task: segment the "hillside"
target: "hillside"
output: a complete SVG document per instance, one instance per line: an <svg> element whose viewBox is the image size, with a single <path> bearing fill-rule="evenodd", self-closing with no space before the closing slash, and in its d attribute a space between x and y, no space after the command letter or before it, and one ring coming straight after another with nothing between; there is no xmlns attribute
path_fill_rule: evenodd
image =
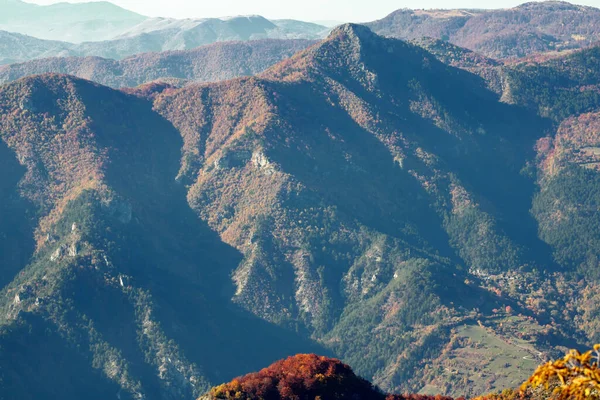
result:
<svg viewBox="0 0 600 400"><path fill-rule="evenodd" d="M100 41L112 38L120 32L124 32L145 20L146 17L124 9L105 1L82 3L81 4L64 2L50 5L38 5L18 0L0 0L0 7L3 11L0 15L0 30L23 34L41 39L77 43L88 41Z"/></svg>
<svg viewBox="0 0 600 400"><path fill-rule="evenodd" d="M528 56L532 54L586 47L600 40L600 29L598 23L600 19L600 9L572 4L560 1L529 2L511 9L488 10L399 10L380 20L365 24L379 34L404 39L418 39L425 36L446 41L496 59Z"/></svg>
<svg viewBox="0 0 600 400"><path fill-rule="evenodd" d="M256 40L249 42L234 42L218 43L190 50L140 54L120 61L95 57L66 57L42 59L19 64L0 66L0 83L7 83L26 76L51 72L68 74L91 80L110 87L133 87L156 80L173 79L202 82L224 80L258 73L313 44L314 42L302 40Z"/></svg>
<svg viewBox="0 0 600 400"><path fill-rule="evenodd" d="M426 38L411 41L428 51L445 64L466 70L480 76L491 90L497 93L502 102L518 105L527 108L543 117L553 120L556 127L565 119L600 109L600 99L598 89L600 78L600 46L595 45L582 49L533 55L521 59L496 61L464 48L439 40Z"/></svg>
<svg viewBox="0 0 600 400"><path fill-rule="evenodd" d="M600 213L598 207L598 191L600 187L600 158L600 115L596 112L566 119L560 126L556 136L542 139L538 143L539 184L541 189L535 198L533 204L533 211L539 222L541 237L553 246L555 259L564 265L573 265L584 275L588 275L595 279L599 278L597 263L600 238L597 233L600 222ZM591 297L595 287L595 283L585 290L586 299L581 306L586 312L582 317L582 322L587 333L594 339L598 338L599 332L593 317L596 307Z"/></svg>
<svg viewBox="0 0 600 400"><path fill-rule="evenodd" d="M506 82L504 96L507 101L525 106L537 111L541 115L553 119L559 123L568 117L594 111L600 109L600 93L598 89L600 82L600 45L558 56L542 57L513 64L509 64L505 69L505 78Z"/></svg>
<svg viewBox="0 0 600 400"><path fill-rule="evenodd" d="M0 88L3 151L11 174L3 174L1 182L10 201L2 202L0 216L14 224L2 225L9 242L3 244L3 261L11 261L11 270L3 269L0 324L0 379L3 397L24 399L35 398L102 398L108 397L178 399L196 397L215 383L287 355L318 346L246 315L228 300L232 293L228 273L239 261L239 255L209 230L187 207L184 193L174 180L180 153L180 134L152 110L150 102L62 74L27 78ZM13 244L15 250L4 247Z"/></svg>
<svg viewBox="0 0 600 400"><path fill-rule="evenodd" d="M410 42L426 50L437 57L442 62L451 66L468 70L472 70L495 67L503 65L503 63L475 52L439 39L435 39L428 37L418 38L410 41Z"/></svg>
<svg viewBox="0 0 600 400"><path fill-rule="evenodd" d="M349 24L334 29L328 38L255 76L177 87L159 83L118 91L74 77L51 74L24 78L0 87L0 150L7 173L1 179L0 223L0 235L8 237L1 260L11 263L2 275L0 335L0 354L0 386L9 398L107 398L117 393L123 398L191 399L213 386L295 353L333 354L386 392L471 396L520 385L542 361L598 337L596 297L598 282L594 229L597 214L594 165L596 115L568 119L556 134L558 122L540 117L538 107L507 104L479 76L444 63L418 45L376 35L364 26ZM543 166L563 159L582 176L570 181L568 174L551 191ZM494 62L449 46L465 63ZM567 151L569 141L578 143L571 156ZM580 255L581 246L590 243L592 250ZM343 377L356 381L345 367ZM89 395L89 381L98 391Z"/></svg>
<svg viewBox="0 0 600 400"><path fill-rule="evenodd" d="M418 47L394 40L385 40L358 26L348 25L335 30L326 41L266 71L261 77L187 88L157 97L154 105L184 136L184 153L178 179L190 186L188 198L193 209L228 243L246 255L234 275L237 302L268 321L309 333L331 348L359 372L387 390L453 393L469 390L479 394L493 388L517 384L535 364L523 362L523 352L535 354L554 334L532 317L525 299L500 291L494 286L530 265L551 266L550 253L537 237L536 224L528 213L535 184L519 173L534 153L530 150L547 125L533 116L498 101L479 78L444 65ZM442 368L451 371L458 363L461 358L465 382L448 376L425 389ZM502 363L519 364L520 372L508 378L495 374ZM480 369L486 372L476 385L466 385ZM501 311L509 304L520 309L514 317ZM512 335L518 330L528 331L528 342ZM493 361L480 364L482 355ZM402 65L401 70L391 70L390 65ZM495 284L482 277L494 275ZM418 365L427 373L414 372ZM198 110L193 116L183 111ZM482 348L470 348L477 341Z"/></svg>
<svg viewBox="0 0 600 400"><path fill-rule="evenodd" d="M446 41L424 37L425 38L411 40L410 42L426 50L443 63L453 67L463 69L481 77L485 80L487 87L494 92L502 95L507 85L505 73L505 63L482 55L462 47L454 45Z"/></svg>

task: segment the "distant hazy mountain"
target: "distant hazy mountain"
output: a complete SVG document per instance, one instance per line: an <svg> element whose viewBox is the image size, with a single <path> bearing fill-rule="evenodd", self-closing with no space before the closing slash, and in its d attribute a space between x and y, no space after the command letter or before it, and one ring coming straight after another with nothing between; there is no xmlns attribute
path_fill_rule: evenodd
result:
<svg viewBox="0 0 600 400"><path fill-rule="evenodd" d="M426 36L447 41L494 58L523 57L535 53L585 47L600 40L600 9L556 1L526 3L515 8L488 11L478 10L399 10L380 20L366 24L372 29L381 35L405 39L416 39Z"/></svg>
<svg viewBox="0 0 600 400"><path fill-rule="evenodd" d="M294 20L279 20L271 21L261 16L238 16L226 18L190 19L177 19L157 18L149 19L114 38L117 40L134 38L144 34L148 34L157 39L166 47L182 49L186 46L195 46L219 41L238 40L248 40L264 38L287 38L320 39L327 35L329 29L325 26Z"/></svg>
<svg viewBox="0 0 600 400"><path fill-rule="evenodd" d="M182 20L158 18L149 19L119 34L114 40L92 41L76 44L64 42L46 41L10 32L0 32L0 64L5 64L28 61L36 58L73 56L83 57L92 56L116 59L122 59L136 54L174 50L188 50L217 42L234 41L244 41L264 39L320 39L327 35L329 28L316 24L291 20L270 21L260 16L250 16L221 19L212 19Z"/></svg>
<svg viewBox="0 0 600 400"><path fill-rule="evenodd" d="M113 40L105 43L83 43L78 50L84 55L95 55L113 58L118 58L142 52L191 49L200 46L222 41L244 41L269 38L274 39L320 39L327 35L329 29L319 25L292 20L270 21L260 16L240 16L224 19L208 19L182 20L158 18L148 20L134 27Z"/></svg>
<svg viewBox="0 0 600 400"><path fill-rule="evenodd" d="M61 3L50 6L40 6L16 0L0 0L0 30L24 34L41 39L66 41L77 45L60 44L58 51L56 43L47 44L48 49L43 48L41 42L35 46L36 52L30 56L26 52L12 50L18 55L0 55L0 60L23 61L41 56L54 55L98 56L118 59L144 52L188 49L221 41L267 39L323 39L336 21L325 21L321 24L290 20L269 20L259 16L241 16L226 18L187 19L149 18L123 9L107 2L82 3L78 4ZM365 24L380 35L404 39L418 39L425 37L446 41L493 58L522 57L537 53L586 47L600 40L600 9L556 1L526 3L511 9L489 10L398 10L383 19ZM11 39L17 49L21 46L32 47L25 38Z"/></svg>
<svg viewBox="0 0 600 400"><path fill-rule="evenodd" d="M217 43L185 51L170 51L158 53L145 53L119 61L97 57L60 57L36 60L18 64L0 66L0 83L6 83L28 75L40 74L49 72L70 74L113 87L131 87L159 79L172 78L195 81L215 81L256 74L279 62L314 43L307 40L276 40L267 39L247 42L231 42Z"/></svg>
<svg viewBox="0 0 600 400"><path fill-rule="evenodd" d="M49 57L77 56L81 57L92 56L120 59L141 53L175 50L187 50L217 42L268 39L323 39L331 28L313 23L293 20L278 20L272 21L260 16L239 16L224 18L190 19L148 18L121 8L107 2L98 2L74 4L60 3L49 6L41 6L16 0L0 0L0 64L7 64Z"/></svg>
<svg viewBox="0 0 600 400"><path fill-rule="evenodd" d="M298 38L311 39L324 38L330 32L330 26L321 24L287 19L275 20L271 21L277 26L276 32L284 33L289 36L298 35Z"/></svg>
<svg viewBox="0 0 600 400"><path fill-rule="evenodd" d="M0 64L9 64L39 58L55 56L67 56L71 54L70 49L73 45L65 42L41 40L33 37L4 31L0 31Z"/></svg>
<svg viewBox="0 0 600 400"><path fill-rule="evenodd" d="M64 41L76 43L87 41L98 41L110 39L119 34L144 21L147 17L138 14L124 9L108 2L96 2L75 4L69 3L61 3L45 6L27 3L19 0L0 0L0 30L20 33L43 39Z"/></svg>

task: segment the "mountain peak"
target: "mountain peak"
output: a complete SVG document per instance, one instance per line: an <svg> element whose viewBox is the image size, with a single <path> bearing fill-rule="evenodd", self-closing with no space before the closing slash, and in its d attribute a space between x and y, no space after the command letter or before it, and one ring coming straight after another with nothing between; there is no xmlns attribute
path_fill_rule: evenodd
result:
<svg viewBox="0 0 600 400"><path fill-rule="evenodd" d="M333 29L329 35L329 39L341 36L345 36L356 37L360 39L371 38L378 35L374 34L367 26L352 23L348 23L339 26Z"/></svg>
<svg viewBox="0 0 600 400"><path fill-rule="evenodd" d="M374 33L367 26L349 23L338 26L332 30L327 39L287 60L274 66L260 76L270 79L290 79L295 80L308 77L309 71L318 65L331 71L338 71L353 69L353 65L361 62L365 54L365 48L371 48L371 52L376 48L383 48L388 39L381 37ZM388 54L387 49L384 55Z"/></svg>

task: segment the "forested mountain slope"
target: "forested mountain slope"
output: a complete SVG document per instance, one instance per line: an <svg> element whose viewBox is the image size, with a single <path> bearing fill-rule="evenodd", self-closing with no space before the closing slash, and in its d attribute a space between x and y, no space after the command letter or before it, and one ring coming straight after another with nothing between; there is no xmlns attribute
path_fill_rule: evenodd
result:
<svg viewBox="0 0 600 400"><path fill-rule="evenodd" d="M0 134L7 173L0 182L8 195L0 205L0 221L11 220L0 232L24 244L3 257L11 266L3 271L1 348L19 349L0 353L2 390L17 398L48 396L79 399L89 382L96 382L98 399L107 396L190 399L216 384L290 354L315 351L332 353L386 391L475 395L520 384L539 363L565 347L597 337L595 299L597 276L593 250L580 257L576 241L595 244L594 232L587 232L597 215L591 175L584 175L572 189L559 182L551 192L553 175L585 166L584 174L595 174L595 115L568 120L555 136L557 121L541 117L537 106L508 104L479 76L445 64L417 45L378 36L364 26L348 24L335 29L328 38L256 76L176 88L162 83L117 91L70 76L50 74L21 79L0 87ZM70 385L52 363L59 357L68 371L81 371ZM42 343L51 350L31 367ZM574 140L578 150L562 150ZM573 199L569 190L588 193Z"/></svg>
<svg viewBox="0 0 600 400"><path fill-rule="evenodd" d="M3 174L2 185L12 189L0 215L13 221L5 234L15 241L21 235L23 243L6 252L11 269L3 269L3 280L0 346L2 394L10 398L54 398L106 397L172 399L193 398L217 382L288 354L315 346L245 314L228 301L233 291L228 276L240 259L237 252L220 241L192 212L185 202L185 192L175 182L182 138L170 124L155 113L148 101L68 76L48 75L25 79L0 88L3 148L11 175ZM22 252L36 250L27 266Z"/></svg>
<svg viewBox="0 0 600 400"><path fill-rule="evenodd" d="M331 346L345 360L384 388L419 390L428 378L416 373L415 366L430 363L448 342L463 335L452 328L475 322L480 306L489 312L512 302L466 284L469 269L501 274L519 270L523 265L551 265L550 251L537 237L536 226L528 211L535 184L519 172L534 155L533 146L549 124L524 111L500 103L479 78L444 65L420 48L395 40L384 39L357 25L348 25L335 30L326 41L265 72L261 77L187 88L157 97L154 105L184 136L184 155L179 180L190 185L189 203L226 241L246 255L233 277L237 286L236 301L267 320L312 334ZM184 110L199 110L192 115Z"/></svg>

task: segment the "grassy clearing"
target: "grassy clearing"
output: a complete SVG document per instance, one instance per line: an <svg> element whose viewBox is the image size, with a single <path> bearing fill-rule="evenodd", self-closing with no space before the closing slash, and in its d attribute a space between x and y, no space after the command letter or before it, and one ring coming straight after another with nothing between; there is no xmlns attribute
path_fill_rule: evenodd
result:
<svg viewBox="0 0 600 400"><path fill-rule="evenodd" d="M540 353L536 351L529 342L515 338L508 339L497 334L490 328L476 325L470 325L457 328L452 339L454 344L446 357L441 358L439 363L433 367L438 370L439 376L422 388L420 393L431 395L442 392L448 392L449 386L453 394L470 396L479 393L491 392L507 388L518 387L532 373L539 362ZM507 318L503 323L512 323Z"/></svg>

